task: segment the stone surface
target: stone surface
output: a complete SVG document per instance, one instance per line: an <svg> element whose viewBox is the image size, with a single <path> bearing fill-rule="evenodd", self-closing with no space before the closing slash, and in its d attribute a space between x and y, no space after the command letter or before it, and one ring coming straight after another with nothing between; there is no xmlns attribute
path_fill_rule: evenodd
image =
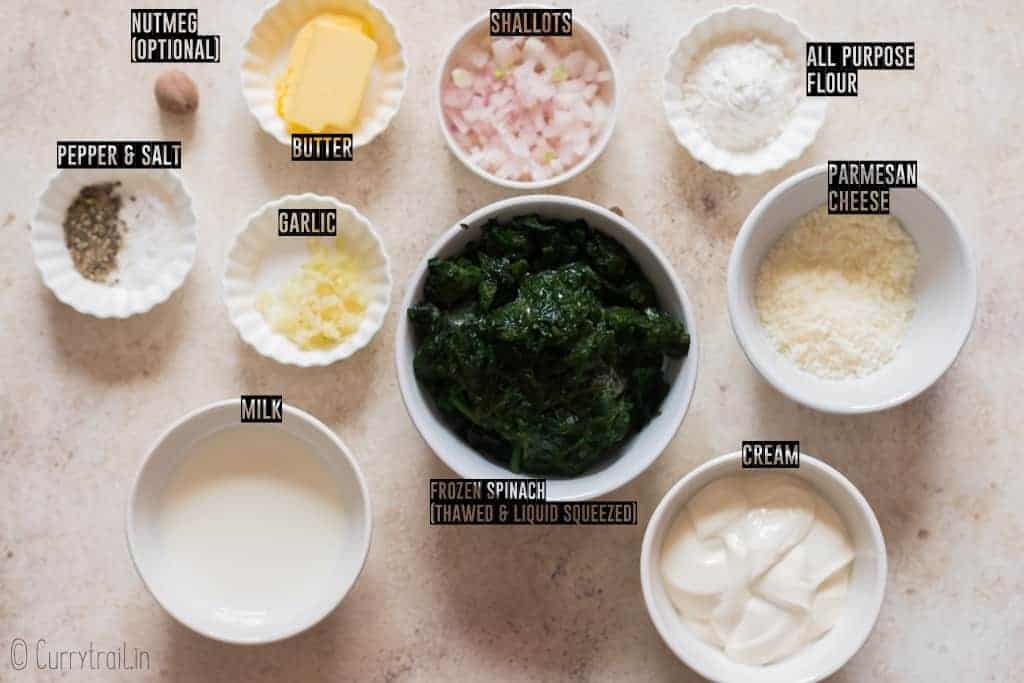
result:
<svg viewBox="0 0 1024 683"><path fill-rule="evenodd" d="M720 2L657 3L585 2L574 8L604 35L618 63L624 100L615 137L598 164L557 191L621 208L670 256L699 311L703 356L694 404L677 438L650 470L615 496L640 500L641 524L632 528L429 528L426 524L426 480L449 474L420 439L403 409L393 367L394 306L379 337L356 357L326 369L298 370L267 361L242 343L227 319L218 280L228 237L252 210L281 194L308 191L336 195L370 216L390 248L397 299L417 259L439 234L466 213L509 194L466 171L446 150L434 112L433 91L441 56L461 25L488 9L484 2L386 2L405 39L411 71L403 107L387 132L348 165L291 164L286 149L259 129L242 99L237 68L242 44L263 3L200 2L200 30L223 35L223 62L183 67L198 84L203 105L191 120L159 113L151 85L161 66L129 64L128 1L9 0L0 7L4 75L0 91L4 182L0 190L0 335L0 680L51 680L59 674L36 670L35 645L44 638L41 664L60 649L136 647L150 652L151 671L127 673L76 672L72 679L189 681L698 680L662 643L646 615L637 570L645 522L666 489L691 468L755 435L792 437L846 474L874 506L888 541L890 568L885 604L873 636L833 681L1024 681L1024 480L1016 467L1022 424L1024 317L1020 287L1024 264L1021 45L1024 9L1009 0L919 3L782 1L771 3L819 38L835 40L916 40L920 62L916 72L864 74L860 97L834 100L819 140L800 160L764 177L735 178L709 171L676 145L662 117L660 74L677 35ZM814 413L783 398L756 375L733 338L725 305L725 269L734 234L760 196L787 175L830 158L918 158L923 178L950 203L973 238L980 276L979 310L973 335L957 363L930 391L903 407L867 417L838 417ZM333 426L359 455L375 505L374 543L363 575L343 606L307 634L262 649L231 647L202 639L169 619L148 595L129 562L123 532L125 501L139 461L158 432L184 412L224 396L276 392ZM182 290L150 313L120 323L82 316L55 300L33 268L28 227L36 196L55 167L55 139L176 137L184 140L184 177L195 198L202 233L195 267ZM12 672L9 652L18 637L29 645L29 670Z"/></svg>

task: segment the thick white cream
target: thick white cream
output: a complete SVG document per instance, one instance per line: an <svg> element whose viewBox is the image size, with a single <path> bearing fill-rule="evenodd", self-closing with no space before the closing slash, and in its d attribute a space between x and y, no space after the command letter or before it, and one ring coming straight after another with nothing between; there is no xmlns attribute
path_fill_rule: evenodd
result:
<svg viewBox="0 0 1024 683"><path fill-rule="evenodd" d="M192 606L214 612L218 619L252 626L286 619L320 595L337 568L346 533L342 498L334 477L305 441L273 425L240 425L216 433L198 442L173 476L160 502L158 528L163 560L160 567L169 585L178 586Z"/></svg>
<svg viewBox="0 0 1024 683"><path fill-rule="evenodd" d="M795 477L769 473L722 477L698 491L674 520L662 547L661 569L667 591L681 616L703 640L723 649L732 660L753 665L770 664L791 655L826 633L837 622L844 602L854 550L842 521L829 504L806 484Z"/></svg>

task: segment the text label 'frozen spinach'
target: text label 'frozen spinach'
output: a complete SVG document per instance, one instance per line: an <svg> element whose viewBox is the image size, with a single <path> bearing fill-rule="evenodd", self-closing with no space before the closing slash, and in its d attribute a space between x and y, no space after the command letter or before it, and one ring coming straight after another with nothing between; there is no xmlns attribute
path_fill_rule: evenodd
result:
<svg viewBox="0 0 1024 683"><path fill-rule="evenodd" d="M635 525L637 521L637 501L631 501L547 502L546 497L546 481L541 479L431 479L429 493L429 525Z"/></svg>

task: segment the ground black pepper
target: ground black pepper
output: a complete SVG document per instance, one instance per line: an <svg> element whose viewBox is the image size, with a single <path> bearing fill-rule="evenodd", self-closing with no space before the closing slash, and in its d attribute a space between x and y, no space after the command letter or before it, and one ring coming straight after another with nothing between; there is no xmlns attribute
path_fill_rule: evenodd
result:
<svg viewBox="0 0 1024 683"><path fill-rule="evenodd" d="M119 181L89 185L82 188L67 210L63 224L66 245L78 272L88 279L98 282L106 282L111 273L117 269L117 257L123 241L124 222L118 218L122 200L117 191Z"/></svg>

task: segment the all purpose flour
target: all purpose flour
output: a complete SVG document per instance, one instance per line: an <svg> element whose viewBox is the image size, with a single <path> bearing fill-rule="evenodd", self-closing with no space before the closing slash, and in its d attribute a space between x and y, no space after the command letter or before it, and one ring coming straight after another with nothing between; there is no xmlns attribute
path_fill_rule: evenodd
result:
<svg viewBox="0 0 1024 683"><path fill-rule="evenodd" d="M798 103L802 86L798 64L788 57L779 45L757 38L744 38L733 42L712 44L694 58L684 77L681 89L683 106L692 120L701 127L706 137L718 147L737 152L753 151L765 146L779 136L788 124Z"/></svg>

